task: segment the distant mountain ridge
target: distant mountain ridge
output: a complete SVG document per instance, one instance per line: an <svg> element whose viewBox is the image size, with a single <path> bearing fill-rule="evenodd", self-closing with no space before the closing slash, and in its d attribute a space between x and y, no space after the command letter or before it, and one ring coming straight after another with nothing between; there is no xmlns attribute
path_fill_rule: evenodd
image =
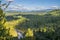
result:
<svg viewBox="0 0 60 40"><path fill-rule="evenodd" d="M30 10L32 11L27 10L23 11L25 10L10 10L6 12L45 12L53 10L54 9L45 9L43 10Z"/></svg>

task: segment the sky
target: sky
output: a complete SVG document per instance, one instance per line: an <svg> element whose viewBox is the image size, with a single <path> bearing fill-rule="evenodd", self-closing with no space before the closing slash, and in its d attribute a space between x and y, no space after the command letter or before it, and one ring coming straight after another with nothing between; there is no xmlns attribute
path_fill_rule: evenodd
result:
<svg viewBox="0 0 60 40"><path fill-rule="evenodd" d="M11 3L7 9L8 10L30 10L28 11L34 10L38 10L51 9L59 9L60 7L60 0L2 0L2 3L8 3L8 1L13 1Z"/></svg>

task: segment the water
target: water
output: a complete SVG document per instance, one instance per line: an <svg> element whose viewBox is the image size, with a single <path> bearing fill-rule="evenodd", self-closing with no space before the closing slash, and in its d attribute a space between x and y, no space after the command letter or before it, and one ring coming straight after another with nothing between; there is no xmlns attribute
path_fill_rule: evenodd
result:
<svg viewBox="0 0 60 40"><path fill-rule="evenodd" d="M24 38L23 37L23 33L18 31L17 29L16 31L18 35L18 39Z"/></svg>

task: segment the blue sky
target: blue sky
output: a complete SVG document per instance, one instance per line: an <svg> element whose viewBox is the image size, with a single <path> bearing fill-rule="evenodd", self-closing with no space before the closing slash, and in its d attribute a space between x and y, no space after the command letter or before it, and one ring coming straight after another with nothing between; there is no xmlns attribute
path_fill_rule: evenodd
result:
<svg viewBox="0 0 60 40"><path fill-rule="evenodd" d="M8 10L40 10L47 9L56 8L60 8L60 0L14 0L10 5L8 8ZM5 0L3 0L3 4L5 1L7 3Z"/></svg>

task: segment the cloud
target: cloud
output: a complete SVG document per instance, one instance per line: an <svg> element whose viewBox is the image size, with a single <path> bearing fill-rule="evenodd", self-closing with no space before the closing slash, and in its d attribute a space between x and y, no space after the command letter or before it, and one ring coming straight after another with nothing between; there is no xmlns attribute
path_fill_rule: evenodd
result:
<svg viewBox="0 0 60 40"><path fill-rule="evenodd" d="M23 6L21 5L11 5L7 8L10 10L21 10Z"/></svg>
<svg viewBox="0 0 60 40"><path fill-rule="evenodd" d="M18 4L16 5L11 5L7 8L10 10L31 10L31 9L22 5Z"/></svg>
<svg viewBox="0 0 60 40"><path fill-rule="evenodd" d="M44 6L39 6L41 7L35 7L35 10L41 10L48 9Z"/></svg>
<svg viewBox="0 0 60 40"><path fill-rule="evenodd" d="M15 5L10 5L8 8L8 10L13 10L24 11L29 11L36 10L40 10L51 9L59 9L60 7L58 6L49 6L51 7L40 6L36 7L38 6L32 7L30 7L19 4L13 4Z"/></svg>
<svg viewBox="0 0 60 40"><path fill-rule="evenodd" d="M5 0L8 1L15 1L13 0Z"/></svg>
<svg viewBox="0 0 60 40"><path fill-rule="evenodd" d="M52 9L60 9L60 6L51 6Z"/></svg>
<svg viewBox="0 0 60 40"><path fill-rule="evenodd" d="M27 7L23 5L17 4L19 5L10 5L8 9L11 10L16 10L25 11L28 10L26 11L38 10L42 10L47 9L47 8L43 6L37 7Z"/></svg>

